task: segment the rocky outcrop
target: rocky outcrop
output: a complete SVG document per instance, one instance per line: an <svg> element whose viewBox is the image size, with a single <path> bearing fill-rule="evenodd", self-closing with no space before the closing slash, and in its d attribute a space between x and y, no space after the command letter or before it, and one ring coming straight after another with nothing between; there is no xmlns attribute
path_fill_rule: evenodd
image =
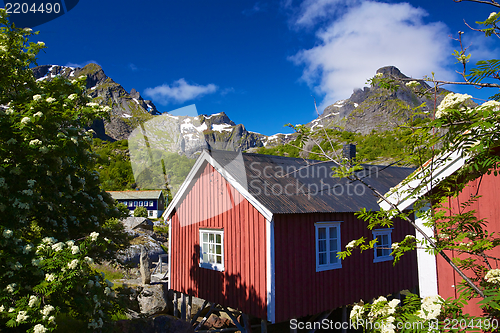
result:
<svg viewBox="0 0 500 333"><path fill-rule="evenodd" d="M393 66L388 66L376 70L382 77L392 79L398 85L398 89L394 90L388 90L376 85L355 90L349 99L339 101L327 107L319 117L308 124L314 131L322 127L343 129L347 131L367 134L374 130L380 131L393 129L396 122L402 123L415 113L412 109L425 103L421 111L430 113L434 106L433 96L426 96L417 94L410 88L406 86L410 78L400 72L400 70ZM446 90L439 88L437 100L437 105L441 101ZM421 85L420 91L424 91L430 87L423 81L418 81Z"/></svg>
<svg viewBox="0 0 500 333"><path fill-rule="evenodd" d="M151 283L151 261L148 255L148 253L145 249L144 246L141 246L140 261L140 267L141 279L142 285L147 285Z"/></svg>
<svg viewBox="0 0 500 333"><path fill-rule="evenodd" d="M153 103L151 101L143 99L138 92L133 89L129 93L120 85L107 76L99 65L91 63L82 68L75 68L71 67L46 65L33 68L33 72L37 80L49 80L58 75L71 79L75 79L83 75L87 77L86 85L88 90L88 94L97 102L102 105L106 105L112 108L110 120L98 121L94 124L93 128L96 132L98 137L104 140L119 140L126 139L133 129L142 123L152 118L152 116L160 114ZM103 134L102 127L105 129Z"/></svg>
<svg viewBox="0 0 500 333"><path fill-rule="evenodd" d="M141 315L146 316L150 316L158 314L165 314L169 312L172 313L173 309L173 304L172 299L168 299L168 293L167 284L160 283L156 284L148 285L144 286L140 292L137 298L139 305Z"/></svg>
<svg viewBox="0 0 500 333"><path fill-rule="evenodd" d="M122 222L124 226L127 230L131 230L140 229L153 231L153 222L147 218L143 217L128 217L124 219L123 218Z"/></svg>

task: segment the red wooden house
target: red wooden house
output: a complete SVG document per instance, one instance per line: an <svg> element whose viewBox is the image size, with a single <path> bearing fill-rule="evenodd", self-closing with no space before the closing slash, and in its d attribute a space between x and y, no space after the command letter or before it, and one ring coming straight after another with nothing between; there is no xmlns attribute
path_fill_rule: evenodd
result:
<svg viewBox="0 0 500 333"><path fill-rule="evenodd" d="M361 208L378 209L377 199L363 185L332 177L333 163L264 155L203 151L164 215L170 222L170 289L240 310L245 313L274 323L319 313L356 302L417 287L416 255L407 255L395 267L389 250L392 241L401 241L406 235L415 233L409 224L399 221L390 229L367 230L365 222L358 220L353 214ZM360 172L366 182L382 191L387 190L409 175L413 169L405 168L367 166ZM377 250L356 253L342 261L336 257L337 252L343 250L348 242L363 236L370 240L376 237L379 241Z"/></svg>
<svg viewBox="0 0 500 333"><path fill-rule="evenodd" d="M445 203L451 214L464 213L462 205L472 197L481 196L466 210L474 210L477 219L484 219L488 222L487 231L500 234L500 178L492 173L483 175L469 182L457 197L449 198ZM419 171L411 182L405 182L397 191L389 193L387 197L393 203L397 205L399 209L406 209L420 197L436 188L442 180L457 172L466 164L467 158L462 156L459 150L450 154L445 161L426 174L426 168L430 168L429 162ZM423 297L437 294L444 298L458 298L457 288L462 279L441 256L436 256L420 250L417 252L420 296ZM463 309L465 313L476 316L482 316L482 311L477 303L481 299L477 299L469 302ZM467 256L456 251L447 250L443 251L451 258L457 257L466 258ZM491 257L500 258L500 248L496 247L488 253ZM429 236L434 236L434 230L421 226L424 221L416 220ZM500 268L500 263L496 260L489 259L489 264L494 268ZM415 194L410 192L421 183L427 185ZM381 203L381 208L390 209L386 203Z"/></svg>

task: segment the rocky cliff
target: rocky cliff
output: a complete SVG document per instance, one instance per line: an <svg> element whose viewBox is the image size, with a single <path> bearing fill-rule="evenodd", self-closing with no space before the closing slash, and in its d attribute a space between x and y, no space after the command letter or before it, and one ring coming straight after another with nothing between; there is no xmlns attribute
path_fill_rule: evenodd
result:
<svg viewBox="0 0 500 333"><path fill-rule="evenodd" d="M393 80L394 84L398 85L398 89L394 91L382 88L378 85L355 90L351 96L347 99L338 101L327 107L319 117L308 124L313 129L325 127L342 129L351 132L355 132L363 134L367 134L374 130L378 131L389 130L395 126L397 122L405 121L413 112L411 109L416 107L425 103L425 106L420 110L431 114L434 107L434 103L439 104L443 97L444 89L439 89L436 102L432 96L425 96L418 94L405 84L409 82L410 78L400 72L400 70L392 66L387 66L377 70L383 77ZM431 87L423 81L418 81L420 85L419 91L425 91Z"/></svg>
<svg viewBox="0 0 500 333"><path fill-rule="evenodd" d="M200 115L196 117L182 117L170 116L166 113L160 113L152 101L143 99L140 94L133 88L129 93L120 85L107 76L98 64L89 64L82 68L78 68L50 65L39 66L32 69L37 80L49 80L53 77L59 75L71 79L86 75L89 94L97 102L102 105L107 105L112 107L110 120L98 120L92 126L96 132L98 137L105 140L120 140L127 139L134 129L140 129L147 122L152 130L149 134L151 138L160 137L158 133L171 131L180 135L171 146L171 152L181 152L191 156L195 147L220 149L237 151L263 146L268 138L264 135L248 131L243 124L235 124L224 112L212 115Z"/></svg>

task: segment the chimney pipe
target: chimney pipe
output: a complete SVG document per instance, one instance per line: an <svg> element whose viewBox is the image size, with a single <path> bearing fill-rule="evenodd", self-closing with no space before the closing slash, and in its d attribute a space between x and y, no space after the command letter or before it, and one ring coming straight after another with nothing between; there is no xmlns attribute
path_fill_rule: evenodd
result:
<svg viewBox="0 0 500 333"><path fill-rule="evenodd" d="M343 144L342 155L343 157L351 161L354 161L356 157L356 145L352 144L345 144L344 146Z"/></svg>

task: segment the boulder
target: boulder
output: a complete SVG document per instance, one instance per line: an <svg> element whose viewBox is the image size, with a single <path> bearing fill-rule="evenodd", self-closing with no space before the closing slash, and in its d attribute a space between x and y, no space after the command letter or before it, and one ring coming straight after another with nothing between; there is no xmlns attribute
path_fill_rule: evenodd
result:
<svg viewBox="0 0 500 333"><path fill-rule="evenodd" d="M232 323L230 319L219 316L214 313L212 313L203 326L204 326L208 329L214 328L218 329L225 328L229 327Z"/></svg>
<svg viewBox="0 0 500 333"><path fill-rule="evenodd" d="M148 255L148 254L147 250L143 247L141 247L140 261L140 265L141 281L143 285L146 285L151 283L151 261Z"/></svg>
<svg viewBox="0 0 500 333"><path fill-rule="evenodd" d="M129 230L140 229L151 230L152 232L153 228L153 222L147 218L143 217L128 217L124 219L123 218L122 222L125 228Z"/></svg>
<svg viewBox="0 0 500 333"><path fill-rule="evenodd" d="M173 310L173 305L172 300L169 300L167 296L168 294L167 286L164 284L145 285L137 298L139 304L140 310L142 315L150 316L156 314L166 313Z"/></svg>

